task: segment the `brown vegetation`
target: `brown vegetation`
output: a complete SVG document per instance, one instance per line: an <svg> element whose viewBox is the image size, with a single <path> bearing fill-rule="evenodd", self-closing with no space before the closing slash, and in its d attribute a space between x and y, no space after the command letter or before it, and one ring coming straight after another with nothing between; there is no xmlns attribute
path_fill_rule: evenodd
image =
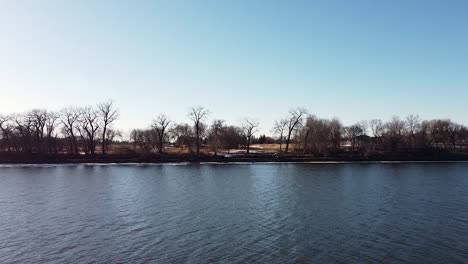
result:
<svg viewBox="0 0 468 264"><path fill-rule="evenodd" d="M210 111L202 107L194 107L189 109L188 116L191 123L176 123L164 114L157 115L149 129L133 129L128 138L124 138L121 132L113 126L119 115L113 103L111 101L92 107L69 107L57 112L38 109L19 114L0 115L0 151L3 162L10 157L64 157L76 159L104 159L105 156L137 159L151 157L172 155L172 159L183 159L188 155L196 154L202 160L219 156L228 160L239 159L242 155L251 159L269 157L273 159L280 157L306 157L310 160L325 159L352 159L361 160L394 157L438 157L443 160L439 153L466 153L468 143L468 132L467 128L448 119L421 120L417 115L411 115L404 119L393 117L388 123L378 119L360 122L350 126L345 126L337 119L324 119L310 114L303 108L291 109L287 117L276 121L272 130L275 138L257 134L260 123L252 118L244 118L238 126L226 124L224 120L213 120L209 126L206 121Z"/></svg>

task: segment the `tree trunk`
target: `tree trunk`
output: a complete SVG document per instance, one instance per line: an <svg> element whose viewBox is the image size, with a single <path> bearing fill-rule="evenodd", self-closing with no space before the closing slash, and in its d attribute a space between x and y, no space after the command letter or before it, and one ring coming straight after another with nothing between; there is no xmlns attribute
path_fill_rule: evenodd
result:
<svg viewBox="0 0 468 264"><path fill-rule="evenodd" d="M94 138L92 137L90 137L90 141L89 146L90 150L90 154L94 156L95 152L95 145Z"/></svg>
<svg viewBox="0 0 468 264"><path fill-rule="evenodd" d="M74 154L78 154L78 150L77 141L75 136L73 132L71 132L71 137L73 148Z"/></svg>
<svg viewBox="0 0 468 264"><path fill-rule="evenodd" d="M6 136L7 144L8 148L8 152L11 152L11 143L9 137L9 136L7 133Z"/></svg>
<svg viewBox="0 0 468 264"><path fill-rule="evenodd" d="M307 130L305 138L304 147L303 153L305 154L307 151L308 144L309 130Z"/></svg>
<svg viewBox="0 0 468 264"><path fill-rule="evenodd" d="M280 138L280 144L279 142L280 146L279 151L281 154L282 150L283 136L283 134L281 131Z"/></svg>
<svg viewBox="0 0 468 264"><path fill-rule="evenodd" d="M106 149L105 151L106 144L105 146L106 140L106 136L107 124L104 124L102 138L102 149L101 151L103 155L106 154Z"/></svg>
<svg viewBox="0 0 468 264"><path fill-rule="evenodd" d="M289 130L287 139L286 144L285 153L288 153L290 141L290 139L292 131L290 131Z"/></svg>
<svg viewBox="0 0 468 264"><path fill-rule="evenodd" d="M196 151L198 156L200 153L200 142L199 133L199 129L197 125L196 130Z"/></svg>
<svg viewBox="0 0 468 264"><path fill-rule="evenodd" d="M159 138L158 152L161 153L162 153L163 145L163 140L161 136Z"/></svg>

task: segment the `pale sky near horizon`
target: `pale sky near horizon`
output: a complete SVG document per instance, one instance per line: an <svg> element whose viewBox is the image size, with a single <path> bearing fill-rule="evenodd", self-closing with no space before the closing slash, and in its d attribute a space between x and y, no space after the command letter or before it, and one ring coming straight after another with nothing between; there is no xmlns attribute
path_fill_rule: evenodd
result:
<svg viewBox="0 0 468 264"><path fill-rule="evenodd" d="M190 106L204 105L211 111L210 119L223 119L234 125L245 116L255 117L261 122L261 132L268 133L275 119L283 117L291 107L304 106L312 113L325 118L337 117L346 125L362 120L375 118L390 119L392 115L419 114L423 119L446 118L468 125L468 1L426 1L418 0L374 1L370 0L342 1L331 0L315 1L217 1L213 0L199 1L82 1L0 0L0 113L20 112L34 108L58 109L71 105L91 105L110 99L114 100L122 115L117 126L125 130L135 127L145 128L158 113L165 113L177 122L188 121L186 114Z"/></svg>

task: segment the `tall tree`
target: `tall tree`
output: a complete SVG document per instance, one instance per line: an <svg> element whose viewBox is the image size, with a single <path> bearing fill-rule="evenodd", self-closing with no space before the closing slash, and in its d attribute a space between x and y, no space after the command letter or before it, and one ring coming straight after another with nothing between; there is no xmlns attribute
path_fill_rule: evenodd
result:
<svg viewBox="0 0 468 264"><path fill-rule="evenodd" d="M144 131L140 129L133 129L130 133L130 140L133 144L135 153L137 151L137 147L140 147L142 150L144 147L144 141L143 137Z"/></svg>
<svg viewBox="0 0 468 264"><path fill-rule="evenodd" d="M406 124L404 120L402 120L397 116L393 116L391 120L385 124L385 131L383 139L385 140L387 147L389 147L391 151L393 151L403 147L404 143L406 127Z"/></svg>
<svg viewBox="0 0 468 264"><path fill-rule="evenodd" d="M282 146L284 138L284 134L286 131L288 123L288 120L286 119L281 119L275 121L273 129L272 128L273 133L279 135L279 143L280 147L279 150L280 154L282 151Z"/></svg>
<svg viewBox="0 0 468 264"><path fill-rule="evenodd" d="M47 141L47 150L48 154L53 152L58 153L58 150L56 142L56 136L55 131L58 125L59 114L55 112L48 112L45 124L46 135Z"/></svg>
<svg viewBox="0 0 468 264"><path fill-rule="evenodd" d="M362 125L358 123L359 124L352 125L348 127L345 128L345 133L346 137L351 144L352 150L355 151L359 149L361 141L359 138L365 134L364 130L365 131Z"/></svg>
<svg viewBox="0 0 468 264"><path fill-rule="evenodd" d="M99 115L97 111L90 107L87 107L82 110L82 115L80 120L81 128L85 131L85 135L82 134L84 137L88 151L93 155L95 154L96 145L97 139L97 132L99 128Z"/></svg>
<svg viewBox="0 0 468 264"><path fill-rule="evenodd" d="M339 150L341 144L341 140L342 134L341 136L342 131L342 127L343 127L341 123L337 118L333 118L330 123L329 125L330 127L330 139L332 144L335 151Z"/></svg>
<svg viewBox="0 0 468 264"><path fill-rule="evenodd" d="M28 114L31 121L32 121L33 131L35 138L35 142L36 148L38 153L41 153L43 148L43 140L47 118L48 114L46 110L42 110L37 109L30 111Z"/></svg>
<svg viewBox="0 0 468 264"><path fill-rule="evenodd" d="M421 121L418 115L409 115L406 119L406 130L408 131L410 150L411 148L412 150L416 143L416 134L418 133L421 126Z"/></svg>
<svg viewBox="0 0 468 264"><path fill-rule="evenodd" d="M209 145L213 152L216 157L219 149L223 147L224 125L224 120L222 120L216 119L215 121L214 119L209 129L208 140Z"/></svg>
<svg viewBox="0 0 468 264"><path fill-rule="evenodd" d="M78 127L78 122L81 116L81 112L79 108L74 107L70 107L62 110L61 109L60 119L64 127L64 129L66 133L70 139L70 149L74 154L78 154L78 148L76 136L76 131Z"/></svg>
<svg viewBox="0 0 468 264"><path fill-rule="evenodd" d="M246 138L246 151L248 155L250 152L250 145L252 136L258 131L259 122L253 119L249 118L244 118L244 119L241 126L244 134Z"/></svg>
<svg viewBox="0 0 468 264"><path fill-rule="evenodd" d="M158 152L161 153L163 152L165 138L166 136L167 128L171 122L169 118L165 115L163 114L159 114L155 120L153 122L153 129L156 131L158 139Z"/></svg>
<svg viewBox="0 0 468 264"><path fill-rule="evenodd" d="M289 112L289 116L287 120L287 131L286 146L285 153L289 152L289 147L291 139L292 133L300 126L301 126L305 115L307 114L307 110L304 108L298 107L300 108L292 109Z"/></svg>
<svg viewBox="0 0 468 264"><path fill-rule="evenodd" d="M381 119L372 119L371 121L370 119L369 126L371 130L372 134L372 135L374 138L374 140L378 142L381 137L384 130L384 125Z"/></svg>
<svg viewBox="0 0 468 264"><path fill-rule="evenodd" d="M339 121L335 119L331 120L319 118L314 115L309 115L306 120L305 124L301 132L303 136L304 140L304 147L303 149L304 153L313 153L318 155L323 154L327 154L329 150L338 150L341 139L341 125Z"/></svg>
<svg viewBox="0 0 468 264"><path fill-rule="evenodd" d="M224 126L222 130L222 137L223 147L229 150L230 149L238 149L241 144L243 144L244 140L242 129L242 128L235 126Z"/></svg>
<svg viewBox="0 0 468 264"><path fill-rule="evenodd" d="M11 117L7 116L0 116L0 129L2 133L2 141L5 142L7 149L8 152L11 152L11 135L13 131L13 126L11 123Z"/></svg>
<svg viewBox="0 0 468 264"><path fill-rule="evenodd" d="M32 153L32 137L34 129L33 122L31 115L27 114L18 114L14 116L15 128L18 132L20 137L20 143L22 151L28 153Z"/></svg>
<svg viewBox="0 0 468 264"><path fill-rule="evenodd" d="M187 147L190 153L192 153L193 131L190 125L186 123L182 123L180 124L176 124L170 129L169 133L172 140L175 144L175 145L183 148L184 149Z"/></svg>
<svg viewBox="0 0 468 264"><path fill-rule="evenodd" d="M117 119L119 115L118 110L114 107L113 102L114 101L109 101L102 103L98 104L98 111L101 119L102 125L102 144L101 148L102 154L106 154L107 140L107 131L110 125Z"/></svg>
<svg viewBox="0 0 468 264"><path fill-rule="evenodd" d="M200 153L200 148L201 140L200 140L203 130L204 126L203 122L207 117L209 115L209 111L203 107L200 106L196 107L191 107L188 115L189 117L192 121L194 125L195 134L196 140L196 152L198 156Z"/></svg>

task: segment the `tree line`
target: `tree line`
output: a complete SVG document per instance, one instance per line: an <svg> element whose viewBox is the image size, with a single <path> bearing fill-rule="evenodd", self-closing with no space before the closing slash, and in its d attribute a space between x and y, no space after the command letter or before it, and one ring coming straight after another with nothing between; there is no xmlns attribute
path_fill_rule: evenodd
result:
<svg viewBox="0 0 468 264"><path fill-rule="evenodd" d="M290 110L284 118L276 120L271 130L273 137L268 137L264 135L257 135L260 124L255 118L245 118L237 125L228 125L224 120L214 119L210 123L206 122L210 112L204 107L192 107L187 114L189 122L175 123L163 114L158 115L148 129L133 129L130 134L130 140L135 150L139 149L149 153L155 150L160 153L164 152L164 146L170 145L174 147L185 149L189 152L199 154L201 146L215 155L221 150L242 149L248 154L252 144L277 144L279 153L293 153L313 154L319 156L329 155L345 151L363 154L374 152L419 151L428 151L436 149L453 150L464 150L468 144L468 129L464 126L447 119L422 120L416 115L410 115L403 119L395 116L387 122L377 119L359 122L349 126L345 126L337 119L323 119L311 114L304 108L299 107Z"/></svg>
<svg viewBox="0 0 468 264"><path fill-rule="evenodd" d="M100 142L100 153L105 154L108 148L109 143L114 141L115 138L120 132L110 127L118 117L118 112L111 100L94 106L80 107L71 107L65 108L59 111L50 111L42 109L36 109L22 113L6 115L0 115L0 147L2 151L13 152L59 154L67 153L76 154L82 153L94 155Z"/></svg>
<svg viewBox="0 0 468 264"><path fill-rule="evenodd" d="M147 129L132 129L127 139L123 138L121 132L113 126L119 116L119 112L111 100L94 106L65 108L59 111L41 110L37 109L18 114L0 115L0 151L5 152L14 152L54 154L86 154L90 155L105 154L109 151L111 145L120 144L137 153L164 153L168 147L199 155L202 149L216 155L222 151L234 149L244 149L247 154L251 152L251 144L277 144L279 153L298 153L325 156L345 151L360 154L376 152L415 151L428 151L436 149L452 150L456 151L465 150L468 143L468 130L465 126L447 119L422 120L416 115L410 115L405 118L394 117L387 122L377 119L359 122L345 127L337 118L329 119L320 118L300 107L292 109L281 119L276 120L271 130L272 136L258 135L260 123L255 118L245 118L236 125L230 125L220 118L207 122L211 112L200 106L190 108L187 114L187 122L176 123L164 114L158 114Z"/></svg>

